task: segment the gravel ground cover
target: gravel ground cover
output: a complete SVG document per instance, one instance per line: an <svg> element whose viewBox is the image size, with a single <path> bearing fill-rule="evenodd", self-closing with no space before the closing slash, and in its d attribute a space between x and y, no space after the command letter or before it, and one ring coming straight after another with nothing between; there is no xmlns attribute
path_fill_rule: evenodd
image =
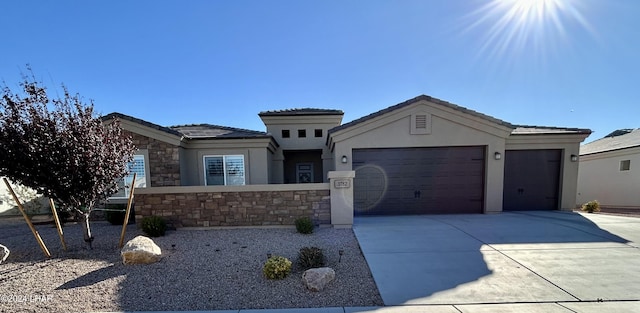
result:
<svg viewBox="0 0 640 313"><path fill-rule="evenodd" d="M106 222L92 222L95 240L91 251L86 249L82 240L80 224L68 224L64 229L68 251L63 251L55 228L51 225L36 225L38 230L52 254L52 258L46 260L24 220L0 221L0 242L10 249L11 253L6 262L0 265L0 312L77 312L167 310L206 310L354 306L381 306L383 303L352 229L317 228L312 235L298 234L294 228L251 228L168 231L166 236L153 239L163 251L163 259L158 263L147 265L123 265L117 246L121 229ZM323 249L327 263L336 273L336 279L320 292L307 291L301 281L302 270L296 265L298 249L307 246L315 246ZM294 264L292 274L283 280L267 280L262 273L262 267L269 253L289 258ZM127 228L127 240L143 233L134 224ZM339 250L345 250L341 258Z"/></svg>

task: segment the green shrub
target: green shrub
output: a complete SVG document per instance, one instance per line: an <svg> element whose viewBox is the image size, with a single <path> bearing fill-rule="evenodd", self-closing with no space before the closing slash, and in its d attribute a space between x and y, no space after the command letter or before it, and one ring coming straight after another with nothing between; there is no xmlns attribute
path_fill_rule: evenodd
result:
<svg viewBox="0 0 640 313"><path fill-rule="evenodd" d="M306 234L311 234L313 231L314 226L312 221L311 218L307 217L303 217L295 220L295 223L296 229L299 233Z"/></svg>
<svg viewBox="0 0 640 313"><path fill-rule="evenodd" d="M322 249L315 247L305 247L300 250L298 256L298 264L304 269L316 268L324 266L324 257Z"/></svg>
<svg viewBox="0 0 640 313"><path fill-rule="evenodd" d="M269 279L283 279L288 276L291 271L292 262L286 258L281 256L273 256L268 259L263 268L263 272L265 276Z"/></svg>
<svg viewBox="0 0 640 313"><path fill-rule="evenodd" d="M582 205L582 211L589 212L587 213L599 212L600 210L600 205L598 201L596 200L592 200Z"/></svg>
<svg viewBox="0 0 640 313"><path fill-rule="evenodd" d="M144 232L151 237L155 237L164 236L167 227L165 221L162 217L154 216L150 216L142 219L141 223L141 227Z"/></svg>

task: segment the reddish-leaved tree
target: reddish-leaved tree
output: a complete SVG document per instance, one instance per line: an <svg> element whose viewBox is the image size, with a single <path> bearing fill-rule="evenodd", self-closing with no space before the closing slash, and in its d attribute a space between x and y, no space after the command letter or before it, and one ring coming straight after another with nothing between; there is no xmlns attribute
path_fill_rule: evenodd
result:
<svg viewBox="0 0 640 313"><path fill-rule="evenodd" d="M2 97L0 101L0 176L5 176L15 182L34 189L66 208L74 211L82 222L85 240L90 248L93 239L89 223L89 217L95 206L119 190L117 184L127 173L127 163L132 160L134 148L131 138L124 135L117 120L112 123L104 124L101 118L94 113L93 102L85 103L78 94L71 94L66 87L62 85L63 97L50 98L45 87L32 75L24 77L19 84L21 92L13 92L5 83L2 89Z"/></svg>

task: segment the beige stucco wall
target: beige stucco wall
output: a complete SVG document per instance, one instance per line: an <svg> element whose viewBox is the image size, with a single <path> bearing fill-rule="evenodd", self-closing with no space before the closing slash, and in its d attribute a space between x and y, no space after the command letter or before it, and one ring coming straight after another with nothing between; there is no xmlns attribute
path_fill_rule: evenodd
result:
<svg viewBox="0 0 640 313"><path fill-rule="evenodd" d="M510 133L510 129L492 122L451 109L432 104L426 101L420 101L412 105L407 106L352 127L332 133L331 143L333 147L335 170L340 171L354 170L351 163L353 149L364 148L434 147L439 146L485 146L487 154L485 168L486 168L484 209L486 213L498 212L502 211L502 196L504 173L504 161L492 158L495 152L504 153L505 145L505 139ZM430 133L425 134L412 134L412 118L413 114L429 114L431 121ZM341 163L342 156L347 156L348 162L345 164Z"/></svg>
<svg viewBox="0 0 640 313"><path fill-rule="evenodd" d="M246 139L242 141L232 143L224 141L185 149L182 155L183 173L186 178L183 185L188 186L197 186L205 184L204 175L204 156L240 155L244 156L245 170L245 184L249 185L262 184L268 184L270 181L269 165L270 151L265 147L263 142L255 141L252 148L250 140Z"/></svg>
<svg viewBox="0 0 640 313"><path fill-rule="evenodd" d="M274 183L278 184L284 182L284 160L283 151L288 150L322 150L321 154L323 170L323 182L328 182L327 172L334 170L333 163L333 155L326 144L329 129L333 128L341 124L342 114L336 114L334 115L294 115L272 116L262 116L261 118L265 124L267 131L279 145L270 164L271 168L270 183ZM302 138L298 137L298 130L302 129L306 130L306 137ZM290 138L283 138L281 132L286 129L290 132ZM322 130L322 137L316 137L315 133L316 128Z"/></svg>
<svg viewBox="0 0 640 313"><path fill-rule="evenodd" d="M640 208L640 147L589 155L584 155L580 157L578 177L578 191L576 204L579 205L592 200L598 200L602 206L623 208L624 207L631 207ZM620 171L620 160L630 160L630 171Z"/></svg>
<svg viewBox="0 0 640 313"><path fill-rule="evenodd" d="M577 189L578 171L579 162L571 162L571 155L579 155L579 146L581 141L583 141L586 135L579 136L571 135L523 135L519 136L512 136L506 140L506 150L550 149L558 149L562 150L562 158L560 184L560 210L573 210L575 206Z"/></svg>
<svg viewBox="0 0 640 313"><path fill-rule="evenodd" d="M261 117L267 129L267 131L278 143L281 150L297 150L324 149L328 130L339 125L342 119L342 115L294 115L288 116L263 116ZM298 129L306 129L306 138L298 138ZM282 129L286 129L290 131L290 138L282 138ZM315 129L322 129L322 137L315 137Z"/></svg>

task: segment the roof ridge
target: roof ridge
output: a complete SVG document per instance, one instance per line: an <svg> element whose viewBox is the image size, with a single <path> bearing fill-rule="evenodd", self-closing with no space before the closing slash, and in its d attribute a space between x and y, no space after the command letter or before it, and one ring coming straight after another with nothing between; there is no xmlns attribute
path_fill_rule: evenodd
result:
<svg viewBox="0 0 640 313"><path fill-rule="evenodd" d="M329 130L329 134L339 130L347 128L365 121L371 119L378 117L395 110L414 103L423 100L444 106L468 114L511 128L515 129L516 126L503 120L457 105L437 98L422 94L418 96L375 112L341 125L335 127Z"/></svg>
<svg viewBox="0 0 640 313"><path fill-rule="evenodd" d="M226 130L240 131L256 133L262 134L266 134L266 132L248 129L229 126L224 126L215 124L205 123L201 123L197 124L187 124L170 126L169 128L173 129L183 127L205 126L208 127L221 129Z"/></svg>
<svg viewBox="0 0 640 313"><path fill-rule="evenodd" d="M126 120L140 124L151 128L169 133L178 136L183 136L183 134L173 129L153 123L131 116L121 113L117 112L113 112L108 114L101 117L102 121L105 121L111 119L121 119Z"/></svg>

